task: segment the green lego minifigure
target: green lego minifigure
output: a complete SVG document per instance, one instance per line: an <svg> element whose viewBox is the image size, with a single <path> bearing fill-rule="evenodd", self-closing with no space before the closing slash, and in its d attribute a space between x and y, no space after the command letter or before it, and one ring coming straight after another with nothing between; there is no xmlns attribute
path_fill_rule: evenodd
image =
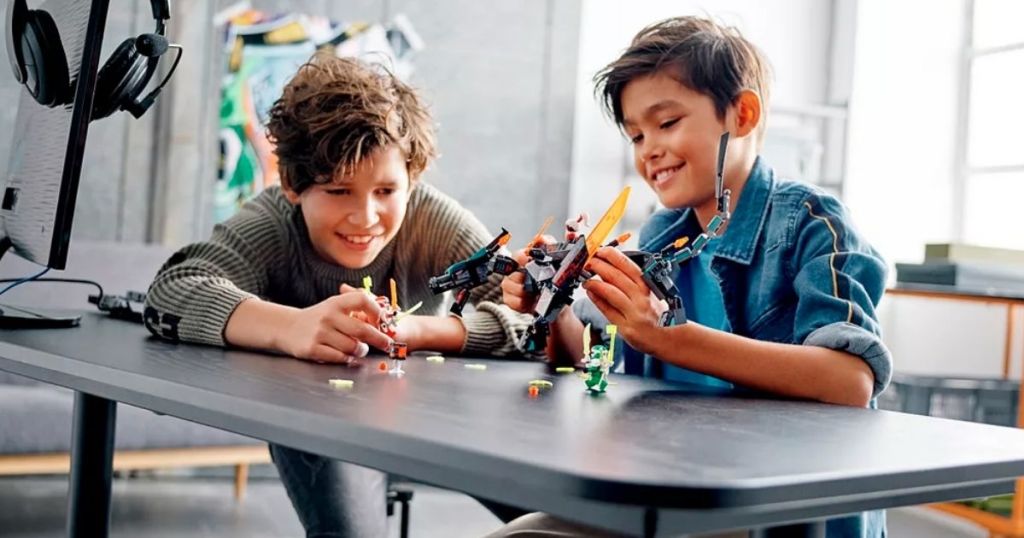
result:
<svg viewBox="0 0 1024 538"><path fill-rule="evenodd" d="M600 344L590 347L590 327L588 323L583 334L585 358L585 372L582 376L585 382L588 391L595 394L600 394L605 392L608 386L608 374L614 360L613 354L615 337L617 330L616 325L607 325L607 331L611 338L610 348Z"/></svg>

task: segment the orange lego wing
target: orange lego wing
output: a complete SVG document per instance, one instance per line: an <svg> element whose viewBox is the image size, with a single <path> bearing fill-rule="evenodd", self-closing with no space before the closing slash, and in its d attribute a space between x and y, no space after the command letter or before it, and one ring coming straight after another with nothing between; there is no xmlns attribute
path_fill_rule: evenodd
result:
<svg viewBox="0 0 1024 538"><path fill-rule="evenodd" d="M588 259L593 256L597 249L603 244L605 239L622 217L631 191L631 187L627 186L622 191L606 212L586 237L586 246Z"/></svg>

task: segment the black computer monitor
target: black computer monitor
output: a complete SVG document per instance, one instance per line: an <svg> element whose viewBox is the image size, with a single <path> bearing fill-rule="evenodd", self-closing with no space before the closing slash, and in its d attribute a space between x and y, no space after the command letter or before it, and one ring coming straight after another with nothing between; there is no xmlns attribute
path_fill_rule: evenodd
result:
<svg viewBox="0 0 1024 538"><path fill-rule="evenodd" d="M20 17L32 17L33 32L58 32L58 44L44 41L47 48L41 51L37 40L25 38L18 43L10 30L13 7L8 10L7 49L14 65L16 56L13 47L21 47L18 53L29 68L20 78L25 83L19 97L17 117L14 130L7 174L0 184L0 256L10 250L22 257L52 269L64 269L66 264L76 198L98 73L103 35L108 9L108 0L48 0L34 11L25 11L25 2L20 3ZM48 62L45 73L62 68L56 54L63 54L66 60L66 80L71 83L55 87L52 81L41 81L51 86L40 88L40 81L32 79L45 72L33 70L33 65ZM38 318L38 324L74 324L65 317L40 316L21 308L13 309L1 307L3 316L25 316ZM48 99L57 102L57 107L41 103L40 93L67 94L63 99Z"/></svg>

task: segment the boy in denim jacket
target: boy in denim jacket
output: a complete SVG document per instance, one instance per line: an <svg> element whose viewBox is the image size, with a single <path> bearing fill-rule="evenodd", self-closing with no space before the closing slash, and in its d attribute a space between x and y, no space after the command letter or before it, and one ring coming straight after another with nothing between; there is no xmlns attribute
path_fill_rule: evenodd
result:
<svg viewBox="0 0 1024 538"><path fill-rule="evenodd" d="M581 355L583 323L614 323L626 344L622 357L625 372L683 382L725 387L866 408L890 381L892 358L881 337L875 308L884 290L886 266L878 253L856 232L843 205L835 198L809 185L779 179L758 152L762 142L769 91L767 60L738 31L701 18L679 16L642 29L625 52L594 77L604 106L632 143L636 169L665 205L646 222L640 233L640 248L653 253L683 236L694 239L716 215L715 181L719 139L723 132L731 133L724 168L724 187L731 190L731 219L699 256L680 266L675 278L690 321L662 328L658 320L667 305L655 298L642 278L641 269L615 248L603 248L588 262L598 277L583 284L589 301L578 301L575 309L564 309L553 326L548 349L576 361ZM828 536L884 537L883 511L841 517L827 522ZM534 513L500 531L558 527L571 534L602 535L596 531ZM522 275L512 275L503 281L504 301L515 310L528 311L534 299L522 289Z"/></svg>

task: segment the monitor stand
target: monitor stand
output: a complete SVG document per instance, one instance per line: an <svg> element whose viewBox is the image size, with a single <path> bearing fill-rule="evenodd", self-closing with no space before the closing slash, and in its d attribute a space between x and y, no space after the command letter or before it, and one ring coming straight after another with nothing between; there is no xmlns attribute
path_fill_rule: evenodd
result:
<svg viewBox="0 0 1024 538"><path fill-rule="evenodd" d="M66 310L0 304L0 328L9 329L34 328L66 328L79 326L81 315L75 312ZM11 240L7 237L1 237L0 242L0 259L11 247Z"/></svg>
<svg viewBox="0 0 1024 538"><path fill-rule="evenodd" d="M11 329L38 328L68 328L78 326L81 320L81 315L69 312L58 310L0 304L0 328Z"/></svg>

